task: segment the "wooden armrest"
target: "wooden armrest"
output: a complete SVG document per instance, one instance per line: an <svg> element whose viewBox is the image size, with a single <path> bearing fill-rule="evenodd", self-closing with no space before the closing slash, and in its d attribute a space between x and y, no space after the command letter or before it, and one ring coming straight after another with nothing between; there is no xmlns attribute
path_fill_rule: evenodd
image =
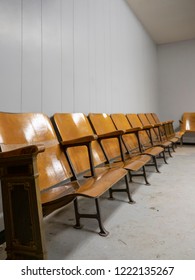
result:
<svg viewBox="0 0 195 280"><path fill-rule="evenodd" d="M157 123L153 125L154 128L162 126L162 123Z"/></svg>
<svg viewBox="0 0 195 280"><path fill-rule="evenodd" d="M99 139L114 138L119 136L125 134L125 131L121 130L118 130L111 132L99 135L98 134L98 139Z"/></svg>
<svg viewBox="0 0 195 280"><path fill-rule="evenodd" d="M166 121L166 123L173 123L175 121L173 120L170 120Z"/></svg>
<svg viewBox="0 0 195 280"><path fill-rule="evenodd" d="M95 135L91 135L83 137L82 137L75 139L65 141L61 141L61 144L64 146L70 146L79 145L83 145L92 141L96 140L98 138L97 135L93 134Z"/></svg>
<svg viewBox="0 0 195 280"><path fill-rule="evenodd" d="M3 152L0 153L0 159L14 157L26 156L35 155L39 153L44 151L45 149L44 145L31 145L27 146L15 149L9 151Z"/></svg>
<svg viewBox="0 0 195 280"><path fill-rule="evenodd" d="M131 128L126 130L125 133L125 134L132 133L142 130L142 128L140 127L134 127L136 128Z"/></svg>
<svg viewBox="0 0 195 280"><path fill-rule="evenodd" d="M147 130L154 127L152 126L154 125L145 125L147 126L143 126L142 129L143 130Z"/></svg>

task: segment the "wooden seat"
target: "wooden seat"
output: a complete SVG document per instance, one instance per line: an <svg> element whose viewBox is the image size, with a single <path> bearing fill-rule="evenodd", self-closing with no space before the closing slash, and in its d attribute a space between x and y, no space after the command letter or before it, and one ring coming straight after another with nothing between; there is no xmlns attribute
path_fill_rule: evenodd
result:
<svg viewBox="0 0 195 280"><path fill-rule="evenodd" d="M107 158L108 162L112 163L113 162L121 162L124 164L124 168L129 171L130 179L131 181L133 176L144 176L146 184L149 184L147 179L145 170L145 166L152 158L148 155L133 155L133 153L129 153L122 144L122 140L121 136L124 135L125 131L116 129L113 122L111 118L108 114L102 114L90 113L88 116L93 128L95 132L98 136L99 142L103 149ZM142 169L142 172L137 173Z"/></svg>
<svg viewBox="0 0 195 280"><path fill-rule="evenodd" d="M172 157L171 152L172 147L173 149L173 145L171 141L169 141L163 137L162 136L160 132L160 130L161 124L154 124L153 126L152 124L151 130L150 128L152 140L154 145L157 145L163 147L168 153L170 157ZM144 113L140 113L138 114L137 114L140 120L144 126L151 125L146 116Z"/></svg>
<svg viewBox="0 0 195 280"><path fill-rule="evenodd" d="M0 112L0 137L1 141L0 166L0 171L5 227L7 259L43 259L47 258L47 252L45 244L43 217L74 200L79 196L91 198L96 198L103 193L127 174L127 171L122 168L102 173L96 177L84 178L78 181L70 165L58 140L51 122L48 117L40 113L4 113ZM101 224L101 218L97 202L96 207L97 213L92 215L98 218L100 229L100 234L104 235L107 234ZM94 134L84 140L89 143L97 137ZM66 145L73 145L72 141L67 141ZM75 209L76 219L77 220L78 209Z"/></svg>
<svg viewBox="0 0 195 280"><path fill-rule="evenodd" d="M87 177L92 177L95 182L95 188L93 188L93 197L96 198L96 203L98 203L98 198L109 189L110 198L113 198L113 192L126 192L130 203L133 202L130 194L128 182L127 177L127 172L122 165L115 166L111 166L106 163L107 161L101 147L97 141L90 142L86 140L95 135L86 116L81 113L56 113L53 117L53 123L57 130L59 137L59 139L62 144L64 148L75 175L77 179L80 183L80 178ZM111 188L123 178L125 178L126 188ZM80 214L77 210L76 214L77 220L77 227L80 228L80 218L88 216L85 214ZM108 233L104 230L102 226L101 235ZM101 220L98 219L101 225ZM74 202L78 204L77 200Z"/></svg>
<svg viewBox="0 0 195 280"><path fill-rule="evenodd" d="M142 144L141 135L143 132L147 133L141 128L143 127L135 127L133 128L128 120L124 114L111 114L111 117L117 129L127 131L124 135L122 135L123 142L125 146L128 151L133 153L134 154L146 154L151 156L152 158L152 162L147 164L148 165L154 165L156 169L157 173L159 171L157 163L156 158L160 156L160 154L164 152L164 148L160 147L152 147L145 148ZM147 134L146 137L148 138ZM131 133L129 133L130 130Z"/></svg>

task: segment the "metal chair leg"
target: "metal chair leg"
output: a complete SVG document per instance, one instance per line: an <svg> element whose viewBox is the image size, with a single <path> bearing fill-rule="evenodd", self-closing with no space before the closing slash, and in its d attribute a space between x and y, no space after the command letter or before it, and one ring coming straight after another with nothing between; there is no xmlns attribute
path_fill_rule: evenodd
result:
<svg viewBox="0 0 195 280"><path fill-rule="evenodd" d="M166 158L165 151L162 152L163 156L163 157L165 164L168 164L168 161L167 163Z"/></svg>
<svg viewBox="0 0 195 280"><path fill-rule="evenodd" d="M137 203L132 199L129 187L128 179L127 174L125 177L126 189L129 201L130 205L131 204Z"/></svg>
<svg viewBox="0 0 195 280"><path fill-rule="evenodd" d="M95 200L97 215L97 219L99 224L100 230L99 235L105 237L109 234L108 230L107 232L103 225L101 217L100 209L99 204L99 200L97 197Z"/></svg>
<svg viewBox="0 0 195 280"><path fill-rule="evenodd" d="M160 173L159 169L158 168L157 161L155 156L153 156L153 159L155 167L157 172Z"/></svg>
<svg viewBox="0 0 195 280"><path fill-rule="evenodd" d="M75 213L76 225L75 223L74 228L79 229L83 228L82 227L80 224L80 215L78 209L78 204L77 197L74 201L74 205Z"/></svg>
<svg viewBox="0 0 195 280"><path fill-rule="evenodd" d="M103 236L107 236L109 234L108 230L107 232L103 226L103 225L100 212L99 202L98 198L95 198L96 212L95 214L89 214L79 213L78 208L78 204L77 197L74 201L75 215L76 220L76 224L75 224L74 228L79 229L83 228L82 227L80 223L80 218L86 218L97 219L98 221L99 226L100 230L99 235Z"/></svg>
<svg viewBox="0 0 195 280"><path fill-rule="evenodd" d="M168 151L170 157L172 157L171 150L170 152L170 147L167 147Z"/></svg>
<svg viewBox="0 0 195 280"><path fill-rule="evenodd" d="M143 172L144 180L145 178L146 185L150 185L150 184L147 179L145 168L145 166L142 167Z"/></svg>
<svg viewBox="0 0 195 280"><path fill-rule="evenodd" d="M110 187L109 192L109 198L110 200L114 200L113 193L112 189Z"/></svg>

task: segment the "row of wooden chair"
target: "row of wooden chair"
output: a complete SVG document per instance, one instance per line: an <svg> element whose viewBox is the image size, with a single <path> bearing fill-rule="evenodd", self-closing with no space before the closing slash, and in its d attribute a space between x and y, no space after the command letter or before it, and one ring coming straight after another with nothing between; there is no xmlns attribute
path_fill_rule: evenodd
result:
<svg viewBox="0 0 195 280"><path fill-rule="evenodd" d="M127 114L91 114L87 116L81 113L56 113L50 120L46 115L39 113L8 113L0 112L0 145L1 149L0 158L0 172L5 226L7 259L43 259L47 257L43 226L43 217L73 200L74 204L76 223L75 227L80 229L80 218L94 218L98 221L100 230L99 234L105 237L108 233L103 226L100 212L99 197L108 191L111 199L114 192L126 192L129 203L134 203L129 188L129 181L135 176L143 176L147 185L149 184L145 169L146 165L154 165L158 173L157 159L161 156L166 164L166 149L171 157L171 148L174 142L169 139L166 133L162 134L163 124L157 124L145 123L145 115ZM78 197L82 197L94 199L97 213L80 213ZM116 183L124 179L125 187L116 187Z"/></svg>
<svg viewBox="0 0 195 280"><path fill-rule="evenodd" d="M158 114L153 113L152 115L155 123L160 125L161 129L161 133L165 135L165 137L171 141L176 148L177 144L178 143L182 144L184 132L182 128L176 132L175 132L173 124L174 122L174 120L169 120L162 122L159 119L157 115ZM150 114L146 114L147 116ZM151 122L152 123L153 125L153 122Z"/></svg>

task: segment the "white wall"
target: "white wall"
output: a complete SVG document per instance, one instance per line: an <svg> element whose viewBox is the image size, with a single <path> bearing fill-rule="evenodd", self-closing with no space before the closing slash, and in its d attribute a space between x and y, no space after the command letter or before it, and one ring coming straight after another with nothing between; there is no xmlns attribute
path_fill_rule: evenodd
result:
<svg viewBox="0 0 195 280"><path fill-rule="evenodd" d="M125 0L0 0L0 110L15 112L44 112L50 116L56 112L82 112L86 113L93 112L141 112L158 111L157 80L157 48L132 13Z"/></svg>
<svg viewBox="0 0 195 280"><path fill-rule="evenodd" d="M159 70L159 95L160 113L162 120L171 119L175 119L175 126L178 128L179 124L178 120L181 119L182 113L186 111L195 111L195 40L191 40L173 44L161 45L158 48Z"/></svg>
<svg viewBox="0 0 195 280"><path fill-rule="evenodd" d="M0 0L0 91L1 102L0 111L42 111L50 115L57 111L81 111L87 113L93 111L103 111L107 112L122 111L133 112L155 110L157 106L156 86L156 47L131 12L125 0L20 0Z"/></svg>

